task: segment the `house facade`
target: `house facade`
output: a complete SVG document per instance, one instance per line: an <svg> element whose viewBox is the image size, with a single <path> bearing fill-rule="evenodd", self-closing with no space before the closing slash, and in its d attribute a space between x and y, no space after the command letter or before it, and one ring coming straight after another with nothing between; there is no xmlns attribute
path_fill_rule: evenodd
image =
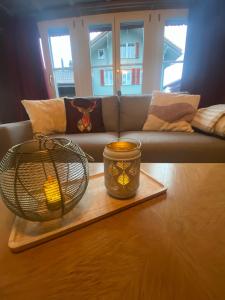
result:
<svg viewBox="0 0 225 300"><path fill-rule="evenodd" d="M120 69L121 77L120 75L121 93L128 95L141 94L142 78L143 68L142 64L143 60L143 27L130 30L121 30L120 45ZM90 43L90 55L92 70L92 84L94 95L113 95L113 67L112 44L112 31L101 33L94 38Z"/></svg>

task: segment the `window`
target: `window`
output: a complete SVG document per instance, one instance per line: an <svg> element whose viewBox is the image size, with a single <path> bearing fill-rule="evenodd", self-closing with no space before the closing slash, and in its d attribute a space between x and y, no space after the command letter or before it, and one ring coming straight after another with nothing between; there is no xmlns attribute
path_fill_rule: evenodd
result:
<svg viewBox="0 0 225 300"><path fill-rule="evenodd" d="M182 76L185 47L186 40L187 26L185 23L185 20L176 20L170 19L172 20L167 20L164 29L164 42L163 55L162 70L161 85L161 89L167 91L171 92L175 92L180 91L180 85Z"/></svg>
<svg viewBox="0 0 225 300"><path fill-rule="evenodd" d="M49 92L52 98L75 93L79 98L86 95L103 96L116 94L127 95L137 95L150 93L154 90L179 91L182 76L188 13L187 9L162 9L158 10L145 10L141 11L82 16L82 20L78 17L38 22L43 51L42 55L44 58L46 75L45 77Z"/></svg>
<svg viewBox="0 0 225 300"><path fill-rule="evenodd" d="M132 71L130 70L122 70L122 85L131 85L132 81Z"/></svg>
<svg viewBox="0 0 225 300"><path fill-rule="evenodd" d="M98 59L104 59L105 57L105 53L104 49L98 49Z"/></svg>
<svg viewBox="0 0 225 300"><path fill-rule="evenodd" d="M110 87L113 83L113 77L112 70L105 70L104 73L104 79L105 85L110 85Z"/></svg>
<svg viewBox="0 0 225 300"><path fill-rule="evenodd" d="M121 59L133 59L138 58L139 54L138 52L139 48L139 43L127 43L125 44L121 44L120 49L121 55L120 53Z"/></svg>
<svg viewBox="0 0 225 300"><path fill-rule="evenodd" d="M123 86L132 85L138 85L142 84L142 73L143 73L141 69L139 68L135 68L131 69L122 69L121 72L121 82Z"/></svg>
<svg viewBox="0 0 225 300"><path fill-rule="evenodd" d="M100 81L102 86L112 86L113 84L113 73L111 69L101 69L100 72Z"/></svg>
<svg viewBox="0 0 225 300"><path fill-rule="evenodd" d="M66 27L58 27L54 28L48 28L48 38L50 49L51 61L54 80L55 85L56 95L60 97L67 96L75 96L74 70L73 69L72 55L70 37L70 30Z"/></svg>

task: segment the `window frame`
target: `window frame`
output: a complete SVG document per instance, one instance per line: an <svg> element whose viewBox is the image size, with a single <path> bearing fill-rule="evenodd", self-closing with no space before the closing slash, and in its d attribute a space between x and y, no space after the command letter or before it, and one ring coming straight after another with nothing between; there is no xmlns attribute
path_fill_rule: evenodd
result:
<svg viewBox="0 0 225 300"><path fill-rule="evenodd" d="M134 59L133 66L142 65L143 74L140 77L140 84L142 85L141 94L151 94L153 90L160 89L163 53L164 29L165 21L170 18L183 17L188 17L188 9L170 9L168 10L149 10L130 12L109 13L109 14L75 17L64 19L59 19L47 21L42 21L38 22L38 26L42 43L45 66L45 78L49 93L49 97L56 98L54 79L52 73L51 58L50 58L48 41L46 33L48 26L69 26L72 52L74 77L76 90L76 95L79 97L93 95L94 89L92 79L92 72L90 60L88 24L112 24L112 55L113 81L113 90L112 94L116 95L121 88L120 61L120 23L130 21L144 21L144 27L143 60L141 64ZM128 60L127 67L130 65ZM126 68L126 64L122 66ZM104 68L103 63L101 67Z"/></svg>
<svg viewBox="0 0 225 300"><path fill-rule="evenodd" d="M73 70L74 86L77 96L77 87L79 87L80 82L76 72L74 71L77 67L77 61L76 53L73 48L73 45L77 36L74 30L73 22L73 18L66 18L64 19L57 19L55 20L38 22L38 28L40 35L40 43L42 47L42 53L41 53L44 63L44 71L45 69L44 75L49 97L54 98L58 96L58 92L54 78L54 68L52 62L52 58L51 47L48 33L50 28L67 28L69 32L70 39L71 51L73 66Z"/></svg>
<svg viewBox="0 0 225 300"><path fill-rule="evenodd" d="M164 66L165 64L169 64L170 66L173 65L178 64L182 64L182 68L183 70L184 59L177 61L179 60L172 59L168 60L164 60L164 42L163 44L163 51L162 64L161 69L162 67L161 75L160 86L160 90L162 90L162 91L166 88L167 85L164 86L163 83L164 79L164 75L165 73L164 74L165 69ZM187 18L185 17L183 17L184 21L186 21L184 25L188 26ZM165 26L167 26L168 25L164 24L164 29L165 31ZM167 18L167 22L168 20L169 19L173 19L171 18ZM179 26L179 24L175 25L173 26ZM164 40L165 42L165 33L164 35ZM182 76L181 77L182 79Z"/></svg>

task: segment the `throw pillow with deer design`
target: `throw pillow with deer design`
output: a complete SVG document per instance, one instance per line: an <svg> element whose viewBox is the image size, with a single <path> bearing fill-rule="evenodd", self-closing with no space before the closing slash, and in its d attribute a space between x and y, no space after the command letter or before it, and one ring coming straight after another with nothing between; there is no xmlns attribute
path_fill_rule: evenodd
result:
<svg viewBox="0 0 225 300"><path fill-rule="evenodd" d="M66 130L67 133L79 133L100 132L105 132L104 125L102 115L102 102L101 98L65 98L64 101L65 102L66 114L67 123Z"/></svg>

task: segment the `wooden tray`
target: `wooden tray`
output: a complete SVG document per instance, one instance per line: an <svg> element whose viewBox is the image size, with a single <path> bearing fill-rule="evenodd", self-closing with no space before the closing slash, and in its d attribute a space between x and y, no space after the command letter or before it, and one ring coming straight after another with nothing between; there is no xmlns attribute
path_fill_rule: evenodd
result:
<svg viewBox="0 0 225 300"><path fill-rule="evenodd" d="M91 176L89 182L88 187L83 197L74 209L63 217L59 219L41 223L28 221L18 217L16 217L13 225L8 244L9 248L14 252L19 252L37 245L83 227L87 225L131 207L164 193L167 189L161 184L142 170L141 169L140 180L140 186L136 195L132 198L124 200L120 200L113 198L107 194L104 184L104 174L101 173Z"/></svg>

